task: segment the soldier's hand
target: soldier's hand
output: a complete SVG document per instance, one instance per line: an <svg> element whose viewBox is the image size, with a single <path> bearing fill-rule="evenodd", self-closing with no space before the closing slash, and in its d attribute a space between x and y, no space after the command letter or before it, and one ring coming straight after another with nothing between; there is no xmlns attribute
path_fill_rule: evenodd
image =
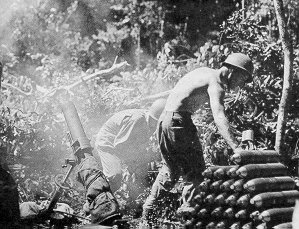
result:
<svg viewBox="0 0 299 229"><path fill-rule="evenodd" d="M239 146L232 152L237 153L238 153L242 151L244 150Z"/></svg>
<svg viewBox="0 0 299 229"><path fill-rule="evenodd" d="M85 204L83 206L83 210L87 216L88 215L90 214L90 210L89 205L90 205L88 201L86 200Z"/></svg>

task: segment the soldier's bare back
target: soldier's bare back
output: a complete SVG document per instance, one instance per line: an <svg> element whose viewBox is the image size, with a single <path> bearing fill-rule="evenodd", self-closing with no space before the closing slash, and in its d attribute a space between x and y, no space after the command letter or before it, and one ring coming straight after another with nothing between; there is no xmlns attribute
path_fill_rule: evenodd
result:
<svg viewBox="0 0 299 229"><path fill-rule="evenodd" d="M194 70L188 73L182 78L179 81L173 89L170 94L165 108L166 111L174 111L172 112L181 111L185 111L193 113L206 104L209 100L208 88L212 86L214 90L218 90L220 95L224 90L222 85L220 81L220 74L218 70L211 69L206 67L202 67Z"/></svg>

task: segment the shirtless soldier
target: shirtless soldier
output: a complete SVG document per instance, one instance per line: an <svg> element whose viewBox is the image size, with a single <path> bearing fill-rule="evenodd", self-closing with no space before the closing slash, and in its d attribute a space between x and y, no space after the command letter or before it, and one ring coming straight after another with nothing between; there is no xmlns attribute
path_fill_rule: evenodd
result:
<svg viewBox="0 0 299 229"><path fill-rule="evenodd" d="M238 147L238 143L232 133L229 122L224 113L224 96L226 90L235 89L243 87L246 82L252 81L253 64L251 60L247 55L240 53L233 53L227 57L221 68L216 70L205 67L198 68L188 73L183 77L179 81L173 89L168 97L164 111L160 118L158 125L158 140L162 155L163 165L152 187L151 192L143 206L143 219L149 222L152 217L153 208L163 192L171 191L181 172L187 180L195 184L202 180L201 174L205 167L202 150L199 141L196 128L191 119L191 115L203 106L207 102L209 101L214 120L218 128L219 132L234 152Z"/></svg>

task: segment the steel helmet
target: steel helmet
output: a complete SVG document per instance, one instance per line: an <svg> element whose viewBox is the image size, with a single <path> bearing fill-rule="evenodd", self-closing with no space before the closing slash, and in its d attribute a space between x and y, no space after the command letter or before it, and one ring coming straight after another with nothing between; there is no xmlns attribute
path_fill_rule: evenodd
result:
<svg viewBox="0 0 299 229"><path fill-rule="evenodd" d="M252 60L246 55L242 53L231 53L223 63L223 65L230 65L243 70L247 73L249 77L247 81L249 82L252 81L253 65Z"/></svg>
<svg viewBox="0 0 299 229"><path fill-rule="evenodd" d="M153 103L149 109L149 114L153 119L158 120L160 116L164 109L166 103L166 99L159 99L154 102Z"/></svg>

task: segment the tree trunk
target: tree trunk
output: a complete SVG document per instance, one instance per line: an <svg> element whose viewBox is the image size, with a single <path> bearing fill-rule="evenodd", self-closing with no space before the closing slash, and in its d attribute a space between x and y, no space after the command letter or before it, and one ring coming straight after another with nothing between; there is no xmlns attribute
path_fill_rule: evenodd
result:
<svg viewBox="0 0 299 229"><path fill-rule="evenodd" d="M3 65L1 61L0 64L0 92L1 90L1 84L3 73Z"/></svg>
<svg viewBox="0 0 299 229"><path fill-rule="evenodd" d="M293 76L292 72L293 58L293 53L292 44L286 26L284 14L283 4L283 0L273 0L274 5L276 13L277 21L284 54L284 70L283 83L282 94L278 114L277 127L275 143L275 149L282 155L283 138L284 139L287 117L289 106L289 101L291 93L292 88Z"/></svg>
<svg viewBox="0 0 299 229"><path fill-rule="evenodd" d="M141 55L141 32L140 34L141 30L141 29L139 25L138 24L138 28L137 41L137 53L136 57L137 55L136 66L138 71L140 70L140 66L141 60L140 61Z"/></svg>

